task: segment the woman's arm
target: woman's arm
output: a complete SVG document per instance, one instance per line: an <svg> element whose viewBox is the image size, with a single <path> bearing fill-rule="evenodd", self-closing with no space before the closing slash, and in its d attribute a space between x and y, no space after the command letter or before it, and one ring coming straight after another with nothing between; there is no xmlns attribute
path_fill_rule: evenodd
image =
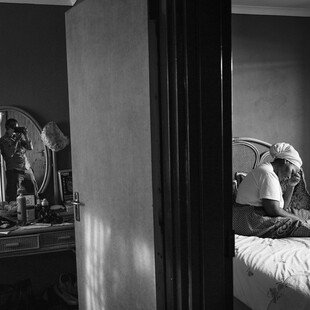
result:
<svg viewBox="0 0 310 310"><path fill-rule="evenodd" d="M283 195L284 205L283 209L285 210L289 209L289 205L291 200L294 189L295 186L287 185L285 192Z"/></svg>
<svg viewBox="0 0 310 310"><path fill-rule="evenodd" d="M279 201L267 199L262 199L262 201L263 207L266 212L268 216L273 217L279 217L277 216L283 217L287 217L291 218L295 220L299 220L301 221L302 219L295 215L286 211L280 207L280 205Z"/></svg>
<svg viewBox="0 0 310 310"><path fill-rule="evenodd" d="M300 173L295 173L297 174L292 175L288 182L285 193L283 195L284 205L283 209L287 210L288 208L289 210L289 205L292 197L295 186L300 182L301 177Z"/></svg>

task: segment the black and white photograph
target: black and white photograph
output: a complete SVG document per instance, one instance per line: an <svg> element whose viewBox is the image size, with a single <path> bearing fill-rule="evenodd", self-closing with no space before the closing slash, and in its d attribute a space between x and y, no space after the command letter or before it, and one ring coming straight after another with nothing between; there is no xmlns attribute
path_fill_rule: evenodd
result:
<svg viewBox="0 0 310 310"><path fill-rule="evenodd" d="M307 137L310 127L309 83L310 77L310 0L0 0L0 306L1 310L310 310L310 162L310 141Z"/></svg>
<svg viewBox="0 0 310 310"><path fill-rule="evenodd" d="M310 165L308 161L310 146L307 136L310 110L307 100L310 90L307 82L310 76L310 63L308 59L310 48L306 38L310 23L310 1L252 1L232 0L232 7L232 126L233 146L232 150L233 182L233 222L235 255L233 259L233 288L235 309L267 310L272 309L310 309L310 255L310 198L307 186L310 181Z"/></svg>

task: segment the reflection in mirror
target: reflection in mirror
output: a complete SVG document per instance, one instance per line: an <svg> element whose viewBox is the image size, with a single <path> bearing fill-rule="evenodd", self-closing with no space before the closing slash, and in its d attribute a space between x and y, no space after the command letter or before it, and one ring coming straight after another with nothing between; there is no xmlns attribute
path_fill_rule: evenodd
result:
<svg viewBox="0 0 310 310"><path fill-rule="evenodd" d="M18 138L22 140L27 140L27 135L32 144L32 146L24 144L23 152L25 152L26 158L26 168L29 168L25 176L25 187L26 193L39 194L44 191L48 183L51 168L50 165L50 151L42 142L40 134L42 129L35 119L34 119L26 112L19 108L6 106L2 106L0 109L0 136L2 137L8 134L8 131L5 126L8 119L14 119L18 122L18 127L25 127L27 130L27 134L21 133L14 133L10 143ZM10 201L6 192L7 186L7 181L6 166L9 165L9 161L6 162L4 154L1 154L1 162L0 197L0 201ZM37 192L35 189L33 179L34 179L37 186ZM2 148L2 153L4 152L3 147Z"/></svg>

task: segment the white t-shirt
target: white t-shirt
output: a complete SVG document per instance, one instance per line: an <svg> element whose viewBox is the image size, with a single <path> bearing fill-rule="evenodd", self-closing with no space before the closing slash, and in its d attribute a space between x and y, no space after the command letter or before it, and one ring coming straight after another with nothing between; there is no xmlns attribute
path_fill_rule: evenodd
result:
<svg viewBox="0 0 310 310"><path fill-rule="evenodd" d="M281 209L284 206L283 195L280 183L277 175L274 173L272 165L269 163L263 163L251 171L247 175L240 184L237 193L236 202L240 204L248 204L254 206L262 206L262 199L269 199L279 201Z"/></svg>

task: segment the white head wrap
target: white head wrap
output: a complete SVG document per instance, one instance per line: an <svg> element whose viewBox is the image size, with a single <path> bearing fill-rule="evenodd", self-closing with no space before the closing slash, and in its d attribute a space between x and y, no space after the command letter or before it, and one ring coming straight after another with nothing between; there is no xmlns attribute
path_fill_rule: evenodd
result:
<svg viewBox="0 0 310 310"><path fill-rule="evenodd" d="M284 159L295 165L300 169L302 165L302 161L298 153L294 148L294 147L287 143L282 142L280 143L276 143L271 146L269 151L271 156L275 159L277 158Z"/></svg>

